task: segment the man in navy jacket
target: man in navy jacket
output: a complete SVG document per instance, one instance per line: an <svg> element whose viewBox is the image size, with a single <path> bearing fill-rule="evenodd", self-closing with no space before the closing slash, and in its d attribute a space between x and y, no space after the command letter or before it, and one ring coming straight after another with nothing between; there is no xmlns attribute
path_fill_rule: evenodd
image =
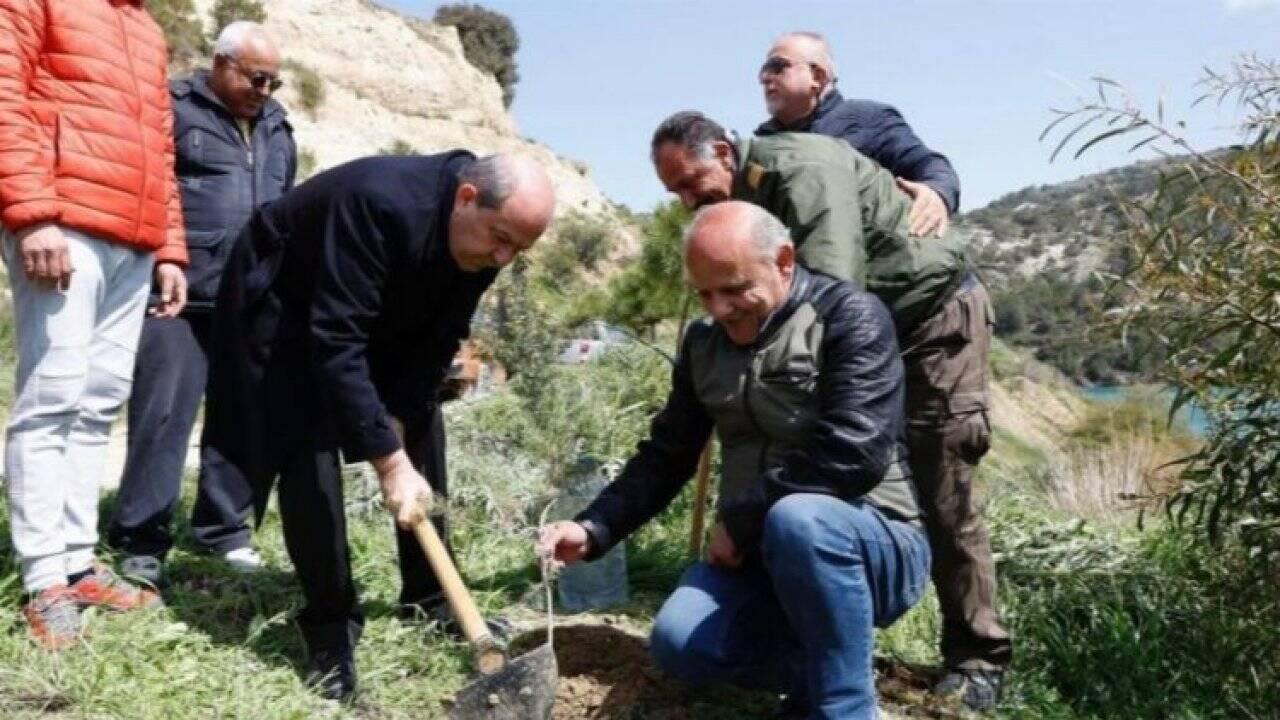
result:
<svg viewBox="0 0 1280 720"><path fill-rule="evenodd" d="M758 75L771 119L756 130L761 135L792 131L812 132L839 138L895 175L900 188L914 199L907 221L912 236L945 235L949 215L959 208L959 179L947 158L925 146L894 107L867 100L845 100L835 88L837 73L828 43L818 33L796 32L781 36L771 48ZM960 521L955 532L935 523L931 539L935 542L934 573L943 613L942 651L948 672L934 690L937 694L958 698L975 710L993 709L1012 653L1012 641L995 608L994 572L981 570L983 559L969 559L979 533L972 518L981 517L966 484L964 493L951 498L936 491L925 492L926 497L943 498L955 509L948 515ZM917 472L916 482L922 482L922 473ZM939 548L963 548L957 552ZM934 436L926 429L922 436Z"/></svg>
<svg viewBox="0 0 1280 720"><path fill-rule="evenodd" d="M252 482L259 519L277 477L285 541L307 602L297 618L311 655L312 678L327 697L344 698L355 690L354 648L363 624L351 571L343 511L341 462L369 461L377 473L385 505L398 522L403 604L435 616L441 590L409 528L421 520L432 492L446 489L430 468L439 420L437 393L483 294L502 267L533 245L551 220L555 197L544 170L529 158L499 155L478 159L464 150L434 156L366 157L324 172L253 215L228 257L215 312L205 439Z"/></svg>
<svg viewBox="0 0 1280 720"><path fill-rule="evenodd" d="M836 88L836 67L827 42L817 33L797 32L784 35L775 42L759 72L767 109L772 118L758 127L755 134L763 135L789 131L813 132L843 139L855 149L874 160L898 178L900 187L914 199L910 220L911 231L918 236L943 235L950 215L958 211L960 190L958 178L947 157L925 146L898 111L889 105L868 100L845 100Z"/></svg>
<svg viewBox="0 0 1280 720"><path fill-rule="evenodd" d="M256 23L236 22L221 31L211 69L172 82L176 167L189 250L187 306L178 318L146 317L137 354L134 386L128 407L128 450L116 508L108 533L109 543L123 553L123 572L159 584L163 559L172 545L171 521L179 499L187 446L205 388L212 311L222 268L232 243L256 207L280 197L293 186L296 169L296 148L284 108L270 97L279 85L280 55L272 39ZM239 570L253 570L262 562L250 544L249 512L252 494L246 481L215 452L202 445L200 473L191 527L198 547L221 556Z"/></svg>

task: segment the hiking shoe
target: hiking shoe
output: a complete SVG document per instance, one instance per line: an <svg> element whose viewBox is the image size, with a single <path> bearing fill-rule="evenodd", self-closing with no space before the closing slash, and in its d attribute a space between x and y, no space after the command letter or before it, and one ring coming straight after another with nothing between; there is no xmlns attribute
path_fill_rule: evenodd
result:
<svg viewBox="0 0 1280 720"><path fill-rule="evenodd" d="M970 709L979 712L990 712L995 710L1002 689L1002 672L993 671L962 669L949 670L944 678L929 691L934 695L953 702L959 702Z"/></svg>
<svg viewBox="0 0 1280 720"><path fill-rule="evenodd" d="M353 696L357 686L354 654L348 647L338 649L317 651L312 654L309 671L305 683L323 698L336 701L345 701Z"/></svg>
<svg viewBox="0 0 1280 720"><path fill-rule="evenodd" d="M252 547L246 546L223 553L222 557L232 569L241 574L250 574L259 570L264 566L264 561L258 552Z"/></svg>
<svg viewBox="0 0 1280 720"><path fill-rule="evenodd" d="M90 606L99 606L117 612L122 612L140 609L152 609L162 607L164 602L154 590L139 587L123 580L108 567L100 563L95 563L90 573L70 586L69 593L72 599L82 608Z"/></svg>
<svg viewBox="0 0 1280 720"><path fill-rule="evenodd" d="M163 563L158 557L147 555L133 555L124 558L120 564L120 572L127 578L135 578L153 587L160 587L163 583Z"/></svg>
<svg viewBox="0 0 1280 720"><path fill-rule="evenodd" d="M49 650L61 650L73 644L79 635L80 629L80 618L79 609L66 584L59 584L40 591L33 596L23 609L23 613L28 623L32 637Z"/></svg>

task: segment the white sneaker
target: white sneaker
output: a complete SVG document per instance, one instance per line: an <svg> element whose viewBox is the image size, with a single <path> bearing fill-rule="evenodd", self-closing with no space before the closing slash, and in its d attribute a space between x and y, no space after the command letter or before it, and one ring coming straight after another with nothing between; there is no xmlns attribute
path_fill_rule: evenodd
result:
<svg viewBox="0 0 1280 720"><path fill-rule="evenodd" d="M263 568L264 561L257 551L251 547L247 546L223 553L222 557L235 571L242 573L252 573Z"/></svg>
<svg viewBox="0 0 1280 720"><path fill-rule="evenodd" d="M124 576L144 581L154 587L158 587L161 583L163 572L163 563L158 557L145 555L126 556L120 563L120 573Z"/></svg>

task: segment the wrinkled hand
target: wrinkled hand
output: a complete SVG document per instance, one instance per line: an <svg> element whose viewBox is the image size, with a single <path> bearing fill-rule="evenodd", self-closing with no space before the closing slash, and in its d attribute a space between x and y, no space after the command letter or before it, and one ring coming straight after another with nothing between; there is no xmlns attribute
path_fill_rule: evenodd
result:
<svg viewBox="0 0 1280 720"><path fill-rule="evenodd" d="M426 479L414 469L402 451L396 451L404 462L396 462L385 470L379 470L379 481L383 497L384 506L400 528L407 530L426 519L433 503L432 489Z"/></svg>
<svg viewBox="0 0 1280 720"><path fill-rule="evenodd" d="M65 292L69 287L73 269L67 239L60 229L52 223L40 223L17 232L16 237L19 247L24 274L38 286L47 289L55 289Z"/></svg>
<svg viewBox="0 0 1280 720"><path fill-rule="evenodd" d="M558 521L540 528L538 539L535 545L535 551L541 560L551 560L553 567L559 569L582 560L591 550L591 540L584 527L580 523L569 521Z"/></svg>
<svg viewBox="0 0 1280 720"><path fill-rule="evenodd" d="M946 231L949 221L949 213L946 204L937 192L925 184L897 178L897 186L914 199L908 216L909 232L913 235L920 237L928 236L941 237Z"/></svg>
<svg viewBox="0 0 1280 720"><path fill-rule="evenodd" d="M186 304L187 298L187 281L185 273L181 267L171 262L160 262L155 267L154 271L156 283L160 291L160 305L152 310L152 314L159 318L172 318L177 316Z"/></svg>
<svg viewBox="0 0 1280 720"><path fill-rule="evenodd" d="M739 568L743 560L725 526L723 522L717 522L712 529L707 561L710 565L733 569Z"/></svg>

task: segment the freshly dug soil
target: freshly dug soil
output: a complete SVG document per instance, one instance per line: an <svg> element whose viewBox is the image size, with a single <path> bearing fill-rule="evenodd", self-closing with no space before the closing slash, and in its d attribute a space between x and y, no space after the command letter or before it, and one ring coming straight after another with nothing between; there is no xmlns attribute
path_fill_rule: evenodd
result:
<svg viewBox="0 0 1280 720"><path fill-rule="evenodd" d="M744 719L768 717L778 703L769 693L753 693L727 688L696 693L686 685L662 676L649 655L646 638L635 631L611 624L578 624L556 627L554 637L559 674L553 720L698 720L696 706L717 706L719 699L736 708L743 708ZM934 669L880 661L876 663L882 716L888 720L912 718L959 718L960 713L930 703L924 692L936 678ZM545 631L535 631L520 636L512 645L512 655L516 656L544 643Z"/></svg>
<svg viewBox="0 0 1280 720"><path fill-rule="evenodd" d="M554 638L559 674L553 720L620 720L632 718L650 720L691 720L685 708L686 695L682 688L662 677L650 658L644 638L611 625L574 625L555 628ZM545 632L535 632L521 638L513 649L513 656L544 642Z"/></svg>

